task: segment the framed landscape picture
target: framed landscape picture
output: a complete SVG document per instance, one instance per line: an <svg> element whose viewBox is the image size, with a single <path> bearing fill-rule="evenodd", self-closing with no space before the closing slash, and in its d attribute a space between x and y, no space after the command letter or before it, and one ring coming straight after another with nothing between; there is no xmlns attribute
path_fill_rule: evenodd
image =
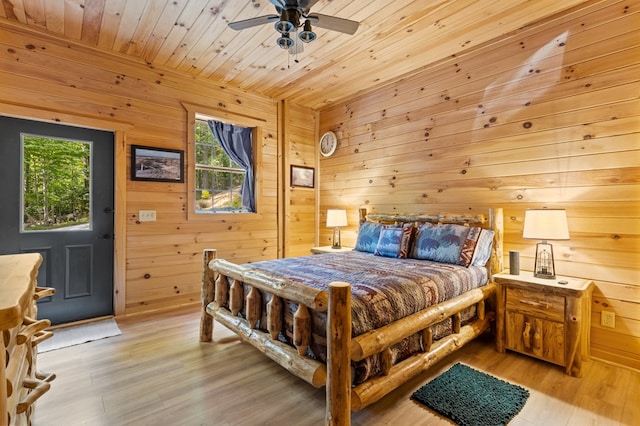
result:
<svg viewBox="0 0 640 426"><path fill-rule="evenodd" d="M314 174L315 170L309 167L297 166L291 165L291 186L297 187L301 187L314 188Z"/></svg>
<svg viewBox="0 0 640 426"><path fill-rule="evenodd" d="M184 151L135 145L131 145L131 180L166 182L174 182L179 183L184 182Z"/></svg>

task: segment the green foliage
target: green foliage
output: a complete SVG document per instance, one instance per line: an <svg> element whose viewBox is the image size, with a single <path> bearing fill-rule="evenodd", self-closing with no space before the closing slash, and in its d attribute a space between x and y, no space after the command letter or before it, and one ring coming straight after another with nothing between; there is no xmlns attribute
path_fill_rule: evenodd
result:
<svg viewBox="0 0 640 426"><path fill-rule="evenodd" d="M68 222L88 222L90 207L90 164L91 146L87 143L32 136L25 136L23 140L23 177L24 221L26 229L47 229Z"/></svg>
<svg viewBox="0 0 640 426"><path fill-rule="evenodd" d="M196 168L195 172L196 190L196 205L202 210L220 211L225 210L243 210L241 197L239 193L245 178L245 171L238 165L230 159L212 133L206 121L197 120L195 126L195 142ZM211 202L205 201L214 195Z"/></svg>
<svg viewBox="0 0 640 426"><path fill-rule="evenodd" d="M45 230L58 229L70 226L74 226L82 224L89 224L89 217L83 218L77 221L67 221L53 224L49 225L42 225L36 224L28 226L28 230L34 231L41 230Z"/></svg>
<svg viewBox="0 0 640 426"><path fill-rule="evenodd" d="M231 161L227 154L225 153L220 144L214 137L206 122L197 120L195 126L195 131L196 163L200 165L205 165L219 167L223 167L240 168L235 162Z"/></svg>
<svg viewBox="0 0 640 426"><path fill-rule="evenodd" d="M242 204L241 196L239 195L234 195L234 198L233 196L231 207L235 209L239 209L243 207Z"/></svg>

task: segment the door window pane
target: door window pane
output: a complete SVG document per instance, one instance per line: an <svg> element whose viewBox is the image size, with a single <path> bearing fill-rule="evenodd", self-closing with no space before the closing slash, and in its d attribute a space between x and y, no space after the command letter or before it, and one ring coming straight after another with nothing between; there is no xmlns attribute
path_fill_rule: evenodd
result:
<svg viewBox="0 0 640 426"><path fill-rule="evenodd" d="M90 216L91 196L91 143L32 135L22 134L22 232L66 230L91 230Z"/></svg>

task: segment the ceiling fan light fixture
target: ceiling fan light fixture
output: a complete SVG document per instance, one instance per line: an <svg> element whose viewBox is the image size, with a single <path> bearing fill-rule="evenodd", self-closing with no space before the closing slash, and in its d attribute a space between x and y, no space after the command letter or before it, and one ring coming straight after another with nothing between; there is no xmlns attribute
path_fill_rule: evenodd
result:
<svg viewBox="0 0 640 426"><path fill-rule="evenodd" d="M234 30L242 30L269 23L273 25L278 34L276 43L280 48L288 50L290 54L297 55L302 52L305 43L309 43L317 39L318 35L313 31L312 26L348 34L353 34L357 31L359 24L358 22L333 16L314 13L310 14L310 8L319 0L267 0L275 6L277 14L264 15L253 18L231 22L227 25Z"/></svg>
<svg viewBox="0 0 640 426"><path fill-rule="evenodd" d="M295 28L294 25L290 20L289 13L287 9L283 9L280 16L280 20L275 23L274 28L283 35L290 32Z"/></svg>
<svg viewBox="0 0 640 426"><path fill-rule="evenodd" d="M294 40L290 38L288 33L286 33L279 37L276 41L278 46L282 48L283 49L288 49L294 45Z"/></svg>
<svg viewBox="0 0 640 426"><path fill-rule="evenodd" d="M307 43L314 41L317 37L316 33L312 31L311 22L307 19L304 24L304 26L303 31L299 33L298 37L302 42Z"/></svg>
<svg viewBox="0 0 640 426"><path fill-rule="evenodd" d="M290 22L286 21L279 21L275 23L275 29L279 32L283 34L287 33L293 30L294 28L292 24Z"/></svg>

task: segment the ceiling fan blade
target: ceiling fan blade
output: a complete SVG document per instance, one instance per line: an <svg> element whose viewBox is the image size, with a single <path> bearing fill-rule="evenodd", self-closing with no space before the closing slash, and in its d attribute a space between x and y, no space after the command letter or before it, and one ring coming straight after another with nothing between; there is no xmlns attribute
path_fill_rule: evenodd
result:
<svg viewBox="0 0 640 426"><path fill-rule="evenodd" d="M310 12L310 9L316 4L318 0L298 0L298 5L299 9L301 9L303 15L307 16Z"/></svg>
<svg viewBox="0 0 640 426"><path fill-rule="evenodd" d="M269 0L277 9L281 10L286 8L286 1L284 0Z"/></svg>
<svg viewBox="0 0 640 426"><path fill-rule="evenodd" d="M313 13L307 17L313 24L315 26L352 35L356 32L359 26L358 22L350 20L322 14Z"/></svg>
<svg viewBox="0 0 640 426"><path fill-rule="evenodd" d="M265 24L279 20L279 17L276 15L267 15L259 17L253 18L228 23L229 27L235 30L241 30L261 25Z"/></svg>

